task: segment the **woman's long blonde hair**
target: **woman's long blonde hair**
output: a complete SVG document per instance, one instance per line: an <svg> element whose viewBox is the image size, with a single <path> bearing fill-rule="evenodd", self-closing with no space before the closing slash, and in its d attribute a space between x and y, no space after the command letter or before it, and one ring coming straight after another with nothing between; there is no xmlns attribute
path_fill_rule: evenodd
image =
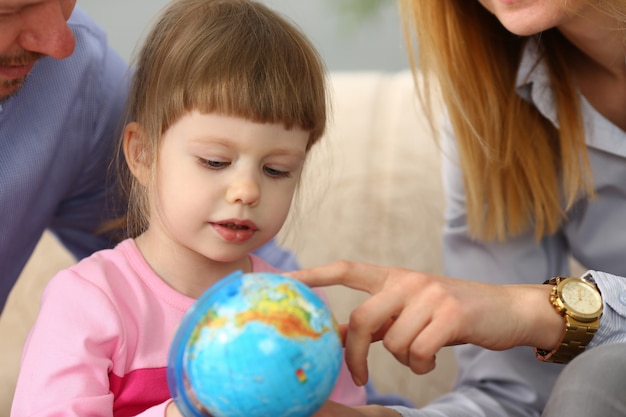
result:
<svg viewBox="0 0 626 417"><path fill-rule="evenodd" d="M522 99L516 92L516 76L524 45L529 38L512 35L476 0L400 0L411 65L417 77L419 71L426 81L419 84L420 97L426 102L426 109L431 109L432 81L440 93L456 136L460 162L463 171L467 203L467 221L473 237L488 240L502 240L533 228L537 239L558 229L566 215L566 211L580 196L593 194L578 93L566 57L573 46L554 28L532 38L537 41L547 65L558 113L559 130L543 117L534 106ZM595 2L606 12L624 17L624 0L618 2L602 1Z"/></svg>

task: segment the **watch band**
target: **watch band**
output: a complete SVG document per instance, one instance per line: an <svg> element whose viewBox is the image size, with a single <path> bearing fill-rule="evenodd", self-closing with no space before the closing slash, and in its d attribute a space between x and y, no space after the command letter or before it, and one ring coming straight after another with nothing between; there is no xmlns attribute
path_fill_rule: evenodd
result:
<svg viewBox="0 0 626 417"><path fill-rule="evenodd" d="M593 337L597 329L581 323L573 326L573 320L565 315L566 324L566 328L560 341L554 349L550 351L537 348L535 350L537 358L542 361L554 363L569 363L575 357L584 351L587 345Z"/></svg>

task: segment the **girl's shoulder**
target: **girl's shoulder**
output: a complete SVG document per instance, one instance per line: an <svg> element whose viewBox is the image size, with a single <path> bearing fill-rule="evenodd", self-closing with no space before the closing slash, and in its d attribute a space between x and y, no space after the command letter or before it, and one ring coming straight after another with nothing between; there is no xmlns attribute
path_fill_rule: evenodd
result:
<svg viewBox="0 0 626 417"><path fill-rule="evenodd" d="M127 294L136 290L137 282L136 278L150 270L132 239L128 239L118 244L115 248L98 251L69 267L58 272L50 281L45 292L63 292L80 296L88 293L92 296L98 293L108 298L114 298L119 294Z"/></svg>

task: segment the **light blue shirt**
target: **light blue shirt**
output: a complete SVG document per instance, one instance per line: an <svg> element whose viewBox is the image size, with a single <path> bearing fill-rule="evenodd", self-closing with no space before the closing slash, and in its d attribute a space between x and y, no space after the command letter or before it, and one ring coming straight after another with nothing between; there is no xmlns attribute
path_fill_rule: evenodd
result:
<svg viewBox="0 0 626 417"><path fill-rule="evenodd" d="M107 45L105 33L85 14L77 8L68 22L76 37L75 53L62 61L47 57L37 62L23 87L12 97L0 103L0 312L10 291L44 230L48 227L76 257L81 258L108 245L106 240L93 234L104 218L107 207L104 192L108 164L110 163L127 91L125 80L128 65Z"/></svg>
<svg viewBox="0 0 626 417"><path fill-rule="evenodd" d="M109 241L94 234L104 220L111 217L111 201L105 195L105 188L110 182L109 167L123 121L122 117L128 89L128 66L107 44L105 32L77 7L68 22L76 38L75 52L69 57L60 61L47 57L40 60L34 67L25 84L16 95L0 103L0 312L10 291L45 229L49 228L71 252L78 259L111 245ZM256 253L276 267L285 270L298 269L298 264L293 254L279 247L272 241Z"/></svg>
<svg viewBox="0 0 626 417"><path fill-rule="evenodd" d="M536 284L557 275L569 275L569 256L573 257L590 270L602 293L605 307L599 329L588 348L611 342L626 341L626 254L626 133L603 117L581 96L586 138L596 197L592 200L580 199L567 214L568 219L556 234L536 242L532 231L503 243L485 243L472 240L468 233L462 173L455 157L454 136L448 124L445 130L443 170L446 195L446 224L444 232L444 262L446 275L501 284L523 283ZM471 345L455 347L459 371L455 390L420 410L398 409L405 416L435 416L458 417L477 416L504 417L540 415L563 365L544 363L536 359L532 347L520 347L501 352L490 351ZM545 65L530 39L518 72L518 93L535 105L540 112L557 127L556 110Z"/></svg>

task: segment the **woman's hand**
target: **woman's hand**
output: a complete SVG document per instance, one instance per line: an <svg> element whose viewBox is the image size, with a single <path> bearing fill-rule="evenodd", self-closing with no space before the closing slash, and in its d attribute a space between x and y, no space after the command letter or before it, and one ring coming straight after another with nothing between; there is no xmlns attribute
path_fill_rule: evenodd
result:
<svg viewBox="0 0 626 417"><path fill-rule="evenodd" d="M313 287L333 285L341 285L367 292L372 296L357 307L351 313L345 336L346 362L357 384L362 386L368 379L367 358L370 342L382 339L384 347L399 361L419 375L434 370L436 354L442 347L465 343L470 343L494 350L501 350L520 345L527 345L550 349L558 343L564 326L563 321L548 302L550 287L542 285L495 285L432 275L399 268L386 268L360 263L340 261L327 265L289 273L293 277ZM548 328L539 325L546 326L544 315L550 319Z"/></svg>

